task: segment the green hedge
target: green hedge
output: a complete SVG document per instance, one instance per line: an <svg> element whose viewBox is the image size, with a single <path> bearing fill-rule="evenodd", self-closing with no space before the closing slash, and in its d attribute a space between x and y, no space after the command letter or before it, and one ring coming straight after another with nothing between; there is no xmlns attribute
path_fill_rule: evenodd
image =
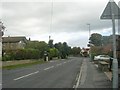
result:
<svg viewBox="0 0 120 90"><path fill-rule="evenodd" d="M40 51L36 49L19 49L17 50L16 50L12 51L14 50L9 50L5 52L5 56L4 54L2 59L3 61L12 60L18 60L31 59L39 59L40 57Z"/></svg>

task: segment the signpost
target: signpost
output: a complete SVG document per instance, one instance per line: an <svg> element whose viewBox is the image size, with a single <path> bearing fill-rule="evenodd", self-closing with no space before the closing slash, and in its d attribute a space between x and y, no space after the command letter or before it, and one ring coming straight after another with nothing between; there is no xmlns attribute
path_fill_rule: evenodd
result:
<svg viewBox="0 0 120 90"><path fill-rule="evenodd" d="M110 0L107 5L100 18L103 19L111 19L112 21L113 36L113 65L112 63L113 67L113 72L112 70L113 75L113 79L112 84L113 82L113 88L118 88L118 63L116 53L116 42L115 27L115 19L120 19L120 9L114 1L115 0Z"/></svg>

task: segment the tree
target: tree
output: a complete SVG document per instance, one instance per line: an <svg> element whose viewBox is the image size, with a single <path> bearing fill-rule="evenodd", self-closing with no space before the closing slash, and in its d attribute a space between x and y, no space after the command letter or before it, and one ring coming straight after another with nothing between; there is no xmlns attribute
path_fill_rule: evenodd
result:
<svg viewBox="0 0 120 90"><path fill-rule="evenodd" d="M47 43L46 43L43 41L38 42L40 41L29 41L26 46L25 48L28 48L35 49L39 50L39 53L38 53L40 56L41 59L44 55L44 51L48 51L48 47Z"/></svg>
<svg viewBox="0 0 120 90"><path fill-rule="evenodd" d="M61 42L57 43L53 46L58 49L59 53L59 55L58 53L59 57L64 58L68 58L66 57L70 54L71 48L72 47L68 46L66 42L61 43Z"/></svg>
<svg viewBox="0 0 120 90"><path fill-rule="evenodd" d="M102 35L97 33L93 33L89 39L91 41L88 43L94 44L96 46L101 46L102 44Z"/></svg>
<svg viewBox="0 0 120 90"><path fill-rule="evenodd" d="M49 51L49 57L51 61L53 57L58 57L58 53L59 53L58 49L54 48L50 48Z"/></svg>
<svg viewBox="0 0 120 90"><path fill-rule="evenodd" d="M81 48L79 47L73 47L71 51L72 54L75 55L80 55Z"/></svg>

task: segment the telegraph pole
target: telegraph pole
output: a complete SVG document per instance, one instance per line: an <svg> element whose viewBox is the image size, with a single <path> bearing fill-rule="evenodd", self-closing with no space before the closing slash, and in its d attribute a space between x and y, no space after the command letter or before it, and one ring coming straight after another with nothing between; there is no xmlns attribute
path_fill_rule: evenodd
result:
<svg viewBox="0 0 120 90"><path fill-rule="evenodd" d="M2 89L2 40L3 32L5 28L3 25L3 24L0 20L0 89Z"/></svg>

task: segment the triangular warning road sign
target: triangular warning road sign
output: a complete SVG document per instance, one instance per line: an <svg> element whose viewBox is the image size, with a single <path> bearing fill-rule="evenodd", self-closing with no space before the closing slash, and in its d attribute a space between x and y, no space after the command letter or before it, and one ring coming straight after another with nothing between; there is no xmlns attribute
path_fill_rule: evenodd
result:
<svg viewBox="0 0 120 90"><path fill-rule="evenodd" d="M112 14L114 14L114 18L116 19L120 19L120 9L114 1L109 1L107 5L100 18L101 19L112 19Z"/></svg>

